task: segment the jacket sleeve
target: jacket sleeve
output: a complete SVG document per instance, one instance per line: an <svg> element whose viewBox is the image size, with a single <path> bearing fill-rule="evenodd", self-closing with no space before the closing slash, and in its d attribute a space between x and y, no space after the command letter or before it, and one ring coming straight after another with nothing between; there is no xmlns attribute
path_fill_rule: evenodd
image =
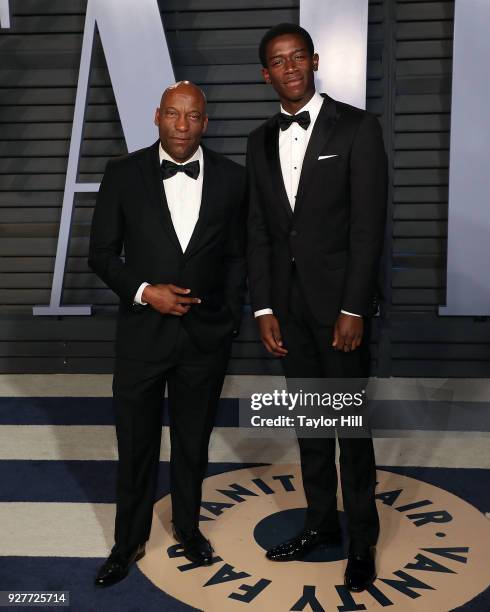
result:
<svg viewBox="0 0 490 612"><path fill-rule="evenodd" d="M257 180L249 137L246 161L247 175L248 213L247 231L248 235L247 248L248 274L251 303L253 312L272 307L271 282L271 242L266 220L257 186Z"/></svg>
<svg viewBox="0 0 490 612"><path fill-rule="evenodd" d="M88 263L90 267L124 303L131 305L138 289L144 281L131 271L121 257L124 241L124 217L121 202L121 183L122 177L118 171L118 162L109 161L98 193L91 228Z"/></svg>
<svg viewBox="0 0 490 612"><path fill-rule="evenodd" d="M386 214L387 184L387 161L380 126L375 116L366 113L356 133L351 152L350 187L350 228L349 251L341 310L360 314L364 316L370 316L384 238Z"/></svg>

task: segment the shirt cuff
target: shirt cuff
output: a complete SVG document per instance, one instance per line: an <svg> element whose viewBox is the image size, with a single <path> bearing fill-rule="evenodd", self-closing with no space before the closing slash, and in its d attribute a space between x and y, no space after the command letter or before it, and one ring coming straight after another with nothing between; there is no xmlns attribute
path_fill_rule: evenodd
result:
<svg viewBox="0 0 490 612"><path fill-rule="evenodd" d="M134 298L134 304L145 305L147 305L147 303L142 301L142 295L144 290L148 285L149 287L149 283L145 282L143 282L140 286Z"/></svg>
<svg viewBox="0 0 490 612"><path fill-rule="evenodd" d="M255 318L259 317L263 315L269 314L273 314L273 310L269 308L264 308L266 309L261 309L257 311L254 312L254 316Z"/></svg>
<svg viewBox="0 0 490 612"><path fill-rule="evenodd" d="M341 310L341 313L348 315L357 317L362 318L362 315L361 315L354 313L349 312L344 310Z"/></svg>

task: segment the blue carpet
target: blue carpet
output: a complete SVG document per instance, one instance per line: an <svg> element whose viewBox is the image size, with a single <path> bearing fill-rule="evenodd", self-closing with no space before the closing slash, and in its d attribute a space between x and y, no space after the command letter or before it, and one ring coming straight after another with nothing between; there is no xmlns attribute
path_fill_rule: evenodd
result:
<svg viewBox="0 0 490 612"><path fill-rule="evenodd" d="M12 460L0 462L0 502L68 502L115 503L116 461L66 461ZM157 500L169 492L169 462L160 462ZM247 467L251 464L221 463L213 463L208 466L208 476L218 474L242 467Z"/></svg>
<svg viewBox="0 0 490 612"><path fill-rule="evenodd" d="M41 590L70 592L70 609L79 612L93 611L98 612L140 612L144 611L167 612L191 612L194 608L182 603L163 592L152 584L137 567L132 568L127 578L109 589L98 589L93 586L94 575L101 563L101 559L37 557L3 557L0 572L0 589L36 591ZM38 607L28 607L34 610L47 609Z"/></svg>
<svg viewBox="0 0 490 612"><path fill-rule="evenodd" d="M443 468L378 466L378 468L418 479L439 487L448 491L467 501L483 513L490 512L490 470L482 469L467 469Z"/></svg>
<svg viewBox="0 0 490 612"><path fill-rule="evenodd" d="M95 558L29 557L2 557L0 568L0 590L69 590L71 594L71 609L82 612L89 611L103 612L150 611L180 612L194 610L157 589L137 568L133 568L126 580L109 590L99 590L92 586L94 574L101 561ZM51 461L26 460L22 461L0 461L0 502L48 502L113 503L115 494L116 463L112 461ZM0 398L0 425L113 425L112 398L62 398ZM466 500L482 512L490 512L490 470L469 469L378 466L382 469L412 477L442 488ZM238 399L221 399L217 422L221 426L236 426L238 417ZM485 612L490 610L490 588L457 610L466 612ZM167 495L169 488L169 464L163 461L160 466L157 498ZM208 476L246 467L251 464L215 463L209 466ZM164 423L167 424L167 411L164 410Z"/></svg>
<svg viewBox="0 0 490 612"><path fill-rule="evenodd" d="M36 398L16 397L0 397L0 425L114 425L114 415L112 405L112 398L90 397L86 398L76 397L40 397ZM221 398L219 404L216 419L216 426L238 426L238 399L225 399ZM162 400L163 424L168 425L167 399Z"/></svg>

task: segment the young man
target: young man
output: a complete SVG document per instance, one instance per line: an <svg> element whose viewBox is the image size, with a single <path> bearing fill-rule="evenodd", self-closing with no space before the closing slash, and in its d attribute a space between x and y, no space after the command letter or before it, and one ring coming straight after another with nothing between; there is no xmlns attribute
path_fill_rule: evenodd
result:
<svg viewBox="0 0 490 612"><path fill-rule="evenodd" d="M170 416L171 459L170 463L173 528L176 540L183 545L185 556L194 563L206 565L212 563L212 547L199 530L198 522L202 483L207 465L208 444L234 333L239 329L245 280L245 211L244 200L245 172L239 165L199 145L208 122L204 93L196 86L184 80L165 90L155 116L160 139L149 147L108 163L100 189L93 218L89 259L90 266L120 298L116 342L116 358L113 386L119 456L115 544L109 557L97 573L96 586L110 586L125 577L132 563L143 556L145 541L149 538L159 462L164 391L167 385Z"/></svg>
<svg viewBox="0 0 490 612"><path fill-rule="evenodd" d="M272 84L280 99L281 111L251 133L248 144L247 167L249 186L248 258L251 299L263 343L270 353L282 359L284 372L287 378L361 377L365 374L360 349L363 339L365 319L370 316L384 232L387 176L386 158L379 124L373 115L315 92L314 73L320 64L311 39L305 30L294 24L281 24L268 31L262 39L259 52L265 81ZM375 579L374 547L378 538L379 524L375 501L375 462L371 438L343 438L339 440L342 492L349 527L350 545L345 581L350 590L361 591ZM336 505L337 475L335 464L335 439L303 438L299 440L304 488L308 506L304 530L295 538L269 550L266 555L270 560L285 561L300 559L317 545L333 545L339 543L340 531Z"/></svg>

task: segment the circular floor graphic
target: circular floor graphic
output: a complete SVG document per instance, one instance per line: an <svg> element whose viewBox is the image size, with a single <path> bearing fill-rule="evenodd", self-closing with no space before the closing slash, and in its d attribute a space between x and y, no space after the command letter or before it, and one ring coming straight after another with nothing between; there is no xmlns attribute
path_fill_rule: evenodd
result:
<svg viewBox="0 0 490 612"><path fill-rule="evenodd" d="M343 585L347 546L346 524L340 497L339 506L341 523L344 534L344 545L327 550L314 551L306 560L286 563L269 562L264 555L264 549L293 535L302 527L305 503L299 465L274 465L241 469L206 478L204 485L201 530L211 541L216 552L215 563L209 567L195 567L182 556L182 549L172 538L170 526L171 516L170 495L155 503L152 530L145 557L138 564L141 570L157 587L181 601L206 612L223 612L239 610L282 612L293 610L337 611L378 610L389 606L389 610L447 612L471 600L490 584L490 565L488 555L490 540L490 522L477 509L455 495L428 483L388 471L378 470L377 501L381 524L381 533L377 550L378 578L370 590L359 594L350 594Z"/></svg>

